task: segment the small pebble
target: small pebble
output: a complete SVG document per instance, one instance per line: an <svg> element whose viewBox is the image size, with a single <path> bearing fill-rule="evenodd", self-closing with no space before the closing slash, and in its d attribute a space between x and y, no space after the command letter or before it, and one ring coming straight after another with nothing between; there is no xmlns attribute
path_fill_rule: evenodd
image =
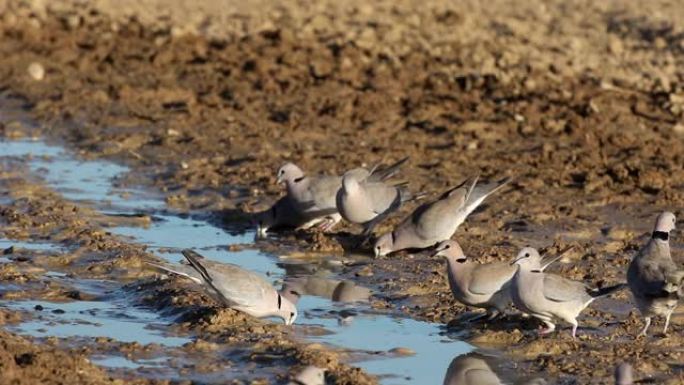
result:
<svg viewBox="0 0 684 385"><path fill-rule="evenodd" d="M29 75L35 80L39 81L43 80L43 79L45 75L45 69L40 63L34 62L29 65L27 70L28 70Z"/></svg>

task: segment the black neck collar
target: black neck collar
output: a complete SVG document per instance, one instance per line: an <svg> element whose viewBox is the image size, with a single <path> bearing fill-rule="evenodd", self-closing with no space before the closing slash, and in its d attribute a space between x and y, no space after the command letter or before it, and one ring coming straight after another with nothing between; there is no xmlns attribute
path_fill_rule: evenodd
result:
<svg viewBox="0 0 684 385"><path fill-rule="evenodd" d="M304 180L305 177L303 175L302 177L296 178L293 180L295 183L299 183L303 180Z"/></svg>
<svg viewBox="0 0 684 385"><path fill-rule="evenodd" d="M465 263L468 260L465 258L458 258L460 259L456 259L456 263L457 262L461 264Z"/></svg>
<svg viewBox="0 0 684 385"><path fill-rule="evenodd" d="M669 239L669 234L668 232L658 231L654 231L651 238L666 241L670 240Z"/></svg>

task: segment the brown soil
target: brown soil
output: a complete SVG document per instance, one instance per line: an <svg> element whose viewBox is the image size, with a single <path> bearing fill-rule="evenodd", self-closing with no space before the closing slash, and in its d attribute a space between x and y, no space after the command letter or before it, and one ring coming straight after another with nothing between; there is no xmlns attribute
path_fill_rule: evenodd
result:
<svg viewBox="0 0 684 385"><path fill-rule="evenodd" d="M514 176L512 187L489 200L487 208L472 216L456 235L467 254L485 260L509 259L521 245L532 244L553 253L572 243L575 247L560 270L563 275L602 285L623 281L629 260L643 242L657 211L667 208L683 218L684 189L683 56L684 6L663 0L639 4L623 1L525 1L497 0L493 2L381 1L251 3L244 6L208 0L196 1L94 1L83 7L66 0L49 3L0 0L0 87L22 102L44 125L40 133L67 143L87 156L111 158L134 166L137 182L152 184L166 193L168 204L182 210L201 210L232 228L248 226L249 213L266 207L283 192L275 183L275 169L289 159L311 173L338 173L355 166L412 156L403 174L415 190L436 193L479 171L486 178ZM544 340L534 336L535 322L518 320L473 327L452 326L478 344L503 346L530 371L542 370L566 383L604 382L618 361L639 359L637 373L681 382L682 316L678 316L668 337L631 341L641 323L624 292L597 304L583 316L579 340L571 342L565 329ZM405 253L347 269L348 277L378 288L381 302L418 318L447 323L465 310L449 296L441 261ZM257 244L269 250L311 250L338 253L355 228L343 226L333 235L297 233ZM234 312L219 311L195 324L219 322L224 337L235 332ZM67 235L88 245L108 242L100 233L73 231ZM33 134L18 122L5 121L1 131L10 138ZM43 80L34 80L27 71L31 63L40 63L46 71ZM285 340L283 328L269 325L263 330ZM384 231L401 218L400 214L377 230ZM343 364L336 373L350 381ZM59 219L79 218L79 213Z"/></svg>

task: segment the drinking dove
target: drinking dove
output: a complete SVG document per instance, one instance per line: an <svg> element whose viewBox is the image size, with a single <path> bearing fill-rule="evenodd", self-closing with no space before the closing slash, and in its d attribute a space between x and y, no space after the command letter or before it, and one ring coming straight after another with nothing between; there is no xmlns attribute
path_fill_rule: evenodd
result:
<svg viewBox="0 0 684 385"><path fill-rule="evenodd" d="M435 201L421 205L392 231L383 235L376 240L374 247L375 256L383 256L400 250L413 248L418 249L428 248L442 241L449 239L472 211L483 202L485 198L498 190L508 183L511 179L505 178L495 183L477 185L478 177L474 177L445 192Z"/></svg>
<svg viewBox="0 0 684 385"><path fill-rule="evenodd" d="M526 247L521 250L512 264L518 265L517 270L512 280L511 293L514 304L521 311L541 320L548 327L540 333L547 334L555 330L554 319L558 318L572 324L572 337L575 338L578 323L576 319L580 312L598 297L607 295L625 286L620 284L604 288L594 289L587 287L584 283L575 281L556 275L545 273L540 270L541 257L535 248Z"/></svg>
<svg viewBox="0 0 684 385"><path fill-rule="evenodd" d="M165 271L185 277L204 287L207 293L219 303L257 318L272 317L279 317L288 325L293 324L298 314L295 305L287 298L274 289L272 285L259 275L233 264L213 262L204 258L192 250L186 249L181 251L190 266L181 265L172 267L151 263L150 264Z"/></svg>
<svg viewBox="0 0 684 385"><path fill-rule="evenodd" d="M510 289L511 280L516 272L517 268L506 262L498 262L487 264L479 264L468 259L459 244L453 240L447 240L438 244L433 255L445 257L447 261L447 270L449 285L455 299L468 306L483 308L487 310L486 316L491 320L504 313L504 311L512 301ZM542 271L552 263L561 257L563 253L538 267Z"/></svg>
<svg viewBox="0 0 684 385"><path fill-rule="evenodd" d="M318 225L331 223L340 220L336 217L337 213L326 216L317 216L313 213L301 212L297 209L292 199L288 194L281 198L267 210L254 214L254 221L257 226L257 231L259 235L263 235L270 230L284 227L298 229L307 229Z"/></svg>
<svg viewBox="0 0 684 385"><path fill-rule="evenodd" d="M637 254L631 262L627 274L627 280L637 307L645 319L645 325L639 336L645 336L653 316L665 316L664 335L667 331L671 316L679 301L684 295L684 269L678 268L671 256L669 242L669 234L675 227L676 218L671 212L663 212L657 218L652 236L647 243Z"/></svg>
<svg viewBox="0 0 684 385"><path fill-rule="evenodd" d="M325 219L313 225L322 223L322 228L326 231L331 229L341 220L336 201L337 192L342 187L342 178L338 176L323 175L319 176L307 176L299 167L292 163L286 163L277 170L277 183L285 183L289 200L281 204L291 206L285 207L288 211L283 211L281 215L290 215L289 210L293 210L305 219L305 223L309 224L316 219L323 218ZM385 180L393 176L409 158L405 158L385 168L376 167L370 170L359 168L352 173L358 178L376 182ZM274 222L285 222L278 213L274 212Z"/></svg>

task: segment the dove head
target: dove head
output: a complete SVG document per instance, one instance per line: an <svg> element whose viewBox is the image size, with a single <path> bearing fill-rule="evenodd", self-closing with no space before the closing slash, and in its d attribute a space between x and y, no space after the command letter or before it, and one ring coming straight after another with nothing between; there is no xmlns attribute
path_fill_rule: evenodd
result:
<svg viewBox="0 0 684 385"><path fill-rule="evenodd" d="M285 324L286 325L290 325L294 324L298 314L296 307L288 298L279 294L279 308L276 316L282 318Z"/></svg>
<svg viewBox="0 0 684 385"><path fill-rule="evenodd" d="M283 182L287 183L296 182L301 179L305 176L303 171L299 167L292 163L288 162L279 168L277 172L277 183L283 183Z"/></svg>
<svg viewBox="0 0 684 385"><path fill-rule="evenodd" d="M541 257L537 250L531 247L524 247L519 253L516 258L511 264L517 264L522 268L527 270L531 270L538 269L541 264Z"/></svg>
<svg viewBox="0 0 684 385"><path fill-rule="evenodd" d="M345 191L348 192L356 191L359 187L359 181L358 176L354 173L354 169L344 174L342 181L342 184Z"/></svg>
<svg viewBox="0 0 684 385"><path fill-rule="evenodd" d="M668 233L675 229L676 219L674 214L666 211L660 214L657 218L654 229L654 234L660 232L664 233Z"/></svg>
<svg viewBox="0 0 684 385"><path fill-rule="evenodd" d="M447 240L442 242L437 245L432 256L438 256L445 257L449 260L453 260L460 263L466 262L467 259L461 247L456 241L452 240Z"/></svg>
<svg viewBox="0 0 684 385"><path fill-rule="evenodd" d="M393 251L394 241L394 236L393 232L388 232L379 237L376 241L374 245L374 251L375 257L381 256L385 256Z"/></svg>

